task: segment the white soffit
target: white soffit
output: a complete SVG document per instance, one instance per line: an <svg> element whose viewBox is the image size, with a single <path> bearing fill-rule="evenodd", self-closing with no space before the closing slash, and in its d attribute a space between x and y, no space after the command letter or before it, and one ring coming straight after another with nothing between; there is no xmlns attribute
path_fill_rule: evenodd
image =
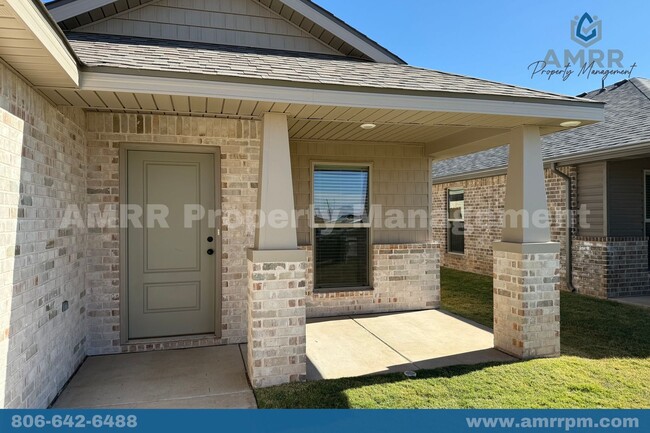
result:
<svg viewBox="0 0 650 433"><path fill-rule="evenodd" d="M77 87L79 80L79 73L76 59L71 52L65 40L45 14L40 4L36 4L31 0L0 0L0 37L3 41L0 45L0 56L8 64L34 85L45 85L67 87Z"/></svg>

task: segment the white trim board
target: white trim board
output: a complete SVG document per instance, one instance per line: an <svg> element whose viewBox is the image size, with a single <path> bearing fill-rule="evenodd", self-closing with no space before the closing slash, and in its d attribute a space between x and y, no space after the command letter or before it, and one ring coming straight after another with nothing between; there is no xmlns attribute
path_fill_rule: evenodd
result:
<svg viewBox="0 0 650 433"><path fill-rule="evenodd" d="M372 92L353 87L348 90L335 90L267 84L227 82L223 81L164 77L85 71L81 73L80 90L142 93L205 97L313 105L335 106L361 108L411 110L438 112L448 112L546 118L555 119L562 118L593 122L605 120L603 106L598 104L586 105L553 101L543 102L527 102L516 100L494 100L483 98L477 98L442 96L424 96L390 93L380 93L381 89Z"/></svg>
<svg viewBox="0 0 650 433"><path fill-rule="evenodd" d="M59 5L55 4L48 7L48 9L51 15L57 23L93 10L115 2L117 0L75 0Z"/></svg>
<svg viewBox="0 0 650 433"><path fill-rule="evenodd" d="M388 54L366 38L360 36L349 30L339 23L323 14L313 6L302 0L278 0L287 7L302 15L363 53L372 59L377 62L397 64L403 62L398 62L395 57Z"/></svg>

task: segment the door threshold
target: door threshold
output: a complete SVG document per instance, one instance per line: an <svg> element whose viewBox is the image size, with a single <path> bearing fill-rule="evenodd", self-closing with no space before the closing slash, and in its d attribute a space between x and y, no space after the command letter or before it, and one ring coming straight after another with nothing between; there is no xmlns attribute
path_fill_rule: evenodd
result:
<svg viewBox="0 0 650 433"><path fill-rule="evenodd" d="M126 341L125 345L153 344L156 344L185 341L190 341L210 339L220 339L220 337L213 333L214 334L199 334L182 336L162 337L147 338L137 339L130 339Z"/></svg>

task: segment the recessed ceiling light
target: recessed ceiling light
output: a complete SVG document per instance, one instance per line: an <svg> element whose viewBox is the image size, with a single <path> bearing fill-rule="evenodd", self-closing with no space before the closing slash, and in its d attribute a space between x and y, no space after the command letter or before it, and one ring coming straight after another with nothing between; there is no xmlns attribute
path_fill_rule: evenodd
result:
<svg viewBox="0 0 650 433"><path fill-rule="evenodd" d="M371 130L375 128L376 128L377 125L373 123L366 123L361 125L361 128L367 130Z"/></svg>
<svg viewBox="0 0 650 433"><path fill-rule="evenodd" d="M560 126L565 127L576 127L581 125L583 123L580 121L565 121L560 124Z"/></svg>

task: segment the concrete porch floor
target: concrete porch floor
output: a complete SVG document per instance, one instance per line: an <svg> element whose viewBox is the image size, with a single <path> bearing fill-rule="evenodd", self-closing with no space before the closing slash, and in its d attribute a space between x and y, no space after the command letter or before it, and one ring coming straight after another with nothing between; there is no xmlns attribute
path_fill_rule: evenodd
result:
<svg viewBox="0 0 650 433"><path fill-rule="evenodd" d="M90 357L84 363L53 405L54 409L73 408L81 409L92 408L117 409L121 408L144 409L167 409L256 408L256 401L248 382L239 345L214 347Z"/></svg>
<svg viewBox="0 0 650 433"><path fill-rule="evenodd" d="M329 379L437 368L454 365L514 361L514 358L493 348L493 334L489 329L446 312L432 310L426 311L390 314L380 314L309 320L307 326L307 380Z"/></svg>
<svg viewBox="0 0 650 433"><path fill-rule="evenodd" d="M429 311L388 314L380 314L309 320L307 326L307 380L328 379L436 368L453 365L514 361L512 357L493 349L493 336L489 329L448 313L433 310ZM132 408L143 409L156 408L199 409L222 408L256 408L256 400L247 380L244 357L246 345L235 345L190 349L90 357L84 363L53 405L54 409L71 408Z"/></svg>

